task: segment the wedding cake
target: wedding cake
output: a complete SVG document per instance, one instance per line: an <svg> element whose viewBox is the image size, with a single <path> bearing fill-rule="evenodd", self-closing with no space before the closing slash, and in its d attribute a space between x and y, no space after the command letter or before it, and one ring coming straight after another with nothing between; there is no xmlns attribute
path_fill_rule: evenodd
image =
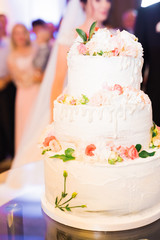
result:
<svg viewBox="0 0 160 240"><path fill-rule="evenodd" d="M139 89L142 81L143 49L135 36L125 31L117 31L113 33L106 29L98 29L93 22L88 35L81 30L77 29L78 36L68 54L68 85L62 94L54 103L54 122L45 130L41 146L45 168L45 195L42 200L42 206L47 215L59 222L77 228L101 231L109 231L129 229L146 225L160 218L160 130L152 121L152 109L150 100L146 94Z"/></svg>

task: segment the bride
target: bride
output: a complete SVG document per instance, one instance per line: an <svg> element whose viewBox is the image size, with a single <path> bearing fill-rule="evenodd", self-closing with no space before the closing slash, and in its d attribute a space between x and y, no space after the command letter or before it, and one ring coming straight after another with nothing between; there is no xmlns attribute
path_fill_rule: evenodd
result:
<svg viewBox="0 0 160 240"><path fill-rule="evenodd" d="M49 123L52 116L53 102L58 96L62 92L67 73L67 61L66 59L67 53L74 40L76 37L75 28L80 26L84 31L88 32L91 25L94 21L97 21L97 27L103 27L103 23L108 17L109 12L111 7L111 0L70 0L61 25L57 41L51 55L42 84L41 85L38 97L32 113L25 130L23 137L16 155L13 161L12 168L18 167L31 162L41 160L41 155L37 145L41 134L44 129Z"/></svg>

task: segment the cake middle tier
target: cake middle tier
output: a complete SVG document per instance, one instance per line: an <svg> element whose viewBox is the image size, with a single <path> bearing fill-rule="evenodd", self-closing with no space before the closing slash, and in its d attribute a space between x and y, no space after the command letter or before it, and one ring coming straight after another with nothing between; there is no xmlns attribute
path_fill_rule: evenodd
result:
<svg viewBox="0 0 160 240"><path fill-rule="evenodd" d="M129 146L133 145L140 144L145 148L149 147L151 136L150 130L153 124L152 121L152 110L151 103L123 104L119 104L117 105L113 104L102 106L78 105L75 106L73 105L62 104L55 101L54 114L54 133L57 138L61 141L73 142L94 143L102 141L108 143L112 142L114 144L119 146L122 145Z"/></svg>
<svg viewBox="0 0 160 240"><path fill-rule="evenodd" d="M73 56L68 58L68 79L67 94L71 95L78 98L81 94L85 94L89 97L93 96L96 92L102 89L107 86L110 87L115 86L113 85L118 84L124 87L128 87L129 86L134 88L138 90L140 89L140 84L142 81L142 75L141 73L143 61L142 57L137 58L122 56L117 57L87 56Z"/></svg>

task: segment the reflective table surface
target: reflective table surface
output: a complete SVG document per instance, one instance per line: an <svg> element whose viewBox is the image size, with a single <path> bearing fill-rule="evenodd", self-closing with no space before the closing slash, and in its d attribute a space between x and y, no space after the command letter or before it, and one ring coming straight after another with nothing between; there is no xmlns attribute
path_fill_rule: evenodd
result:
<svg viewBox="0 0 160 240"><path fill-rule="evenodd" d="M34 192L32 188L32 191L18 198L16 198L11 201L0 207L0 239L3 240L12 239L19 240L23 239L32 240L38 240L42 239L51 240L90 240L94 239L105 240L136 240L143 239L156 240L160 240L160 220L156 222L145 227L133 230L128 231L116 232L99 232L85 231L68 227L60 224L54 221L47 216L46 216L41 207L40 199L35 199L31 200L31 196L35 197L34 196ZM85 219L84 222L85 225Z"/></svg>
<svg viewBox="0 0 160 240"><path fill-rule="evenodd" d="M0 240L43 240L41 239L50 240L91 240L95 239L100 240L160 240L160 220L157 221L147 226L140 228L132 230L117 232L95 232L82 230L69 227L60 224L51 219L45 214L41 208L41 197L43 193L43 184L36 185L30 184L25 187L25 191L22 191L24 187L23 185L19 191L22 193L18 195L2 205L0 205ZM0 199L2 198L2 194L5 193L9 194L10 190L5 191L5 186L1 192L0 190ZM21 173L23 171L20 169ZM84 223L85 225L85 218ZM31 169L28 170L31 171Z"/></svg>

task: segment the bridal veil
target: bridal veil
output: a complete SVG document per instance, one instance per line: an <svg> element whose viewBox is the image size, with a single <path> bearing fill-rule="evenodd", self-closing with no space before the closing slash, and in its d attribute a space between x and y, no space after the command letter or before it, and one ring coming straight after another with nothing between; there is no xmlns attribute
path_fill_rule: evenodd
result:
<svg viewBox="0 0 160 240"><path fill-rule="evenodd" d="M56 42L51 54L42 84L41 85L37 100L34 106L29 120L25 129L23 137L16 155L13 161L12 168L18 167L31 162L37 161L41 159L41 154L38 148L38 142L44 128L49 124L50 116L50 103L51 89L54 79L57 56L58 44L66 45L70 45L74 42L74 37L73 30L84 22L85 18L85 14L80 4L80 0L70 0L67 6L62 22Z"/></svg>

